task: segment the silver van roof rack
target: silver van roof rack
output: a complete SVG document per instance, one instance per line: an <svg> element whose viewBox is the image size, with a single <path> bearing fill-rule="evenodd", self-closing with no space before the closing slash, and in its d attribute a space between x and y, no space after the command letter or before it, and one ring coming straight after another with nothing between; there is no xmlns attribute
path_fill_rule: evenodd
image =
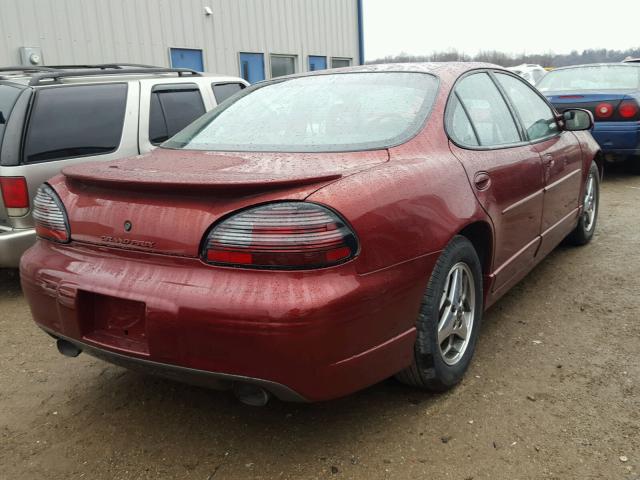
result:
<svg viewBox="0 0 640 480"><path fill-rule="evenodd" d="M33 75L29 82L29 86L37 86L48 80L55 82L63 78L114 75L135 75L175 73L181 77L186 75L191 76L201 76L201 72L185 68L144 67L134 67L130 68L111 68L71 69L67 70L63 69L58 70L42 71Z"/></svg>
<svg viewBox="0 0 640 480"><path fill-rule="evenodd" d="M125 63L107 63L103 64L79 64L75 65L71 64L67 65L55 65L47 66L48 68L56 70L64 70L95 69L119 69L142 68L163 68L165 67L154 66L145 64Z"/></svg>

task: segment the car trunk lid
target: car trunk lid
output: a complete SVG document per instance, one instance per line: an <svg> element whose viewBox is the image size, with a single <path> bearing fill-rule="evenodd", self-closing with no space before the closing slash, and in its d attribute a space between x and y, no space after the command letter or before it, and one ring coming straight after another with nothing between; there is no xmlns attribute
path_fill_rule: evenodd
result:
<svg viewBox="0 0 640 480"><path fill-rule="evenodd" d="M153 153L123 160L74 166L63 169L63 175L50 182L60 195L68 211L72 240L108 246L195 257L199 255L200 244L207 229L218 219L234 211L256 204L277 200L302 200L320 187L343 177L388 161L388 152L384 150L348 153L241 153L207 152L159 149Z"/></svg>
<svg viewBox="0 0 640 480"><path fill-rule="evenodd" d="M630 95L632 91L615 91L602 93L582 92L544 92L545 95L558 111L560 113L571 108L579 108L588 110L593 113L597 121L612 121L619 120L617 112L620 104L623 100L632 99ZM608 118L603 118L596 113L596 107L602 104L609 104L612 108L612 113Z"/></svg>

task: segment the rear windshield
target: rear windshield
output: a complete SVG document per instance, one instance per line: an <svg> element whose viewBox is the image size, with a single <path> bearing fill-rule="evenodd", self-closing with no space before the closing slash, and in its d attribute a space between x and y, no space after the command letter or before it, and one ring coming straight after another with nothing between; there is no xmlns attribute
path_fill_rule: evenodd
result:
<svg viewBox="0 0 640 480"><path fill-rule="evenodd" d="M561 91L592 90L615 90L640 89L640 65L636 66L632 65L599 65L597 66L589 66L558 70L549 72L540 82L536 87L541 91L550 91L554 92Z"/></svg>
<svg viewBox="0 0 640 480"><path fill-rule="evenodd" d="M0 84L0 145L2 145L2 141L7 122L18 97L22 91L22 88L15 87L10 85Z"/></svg>
<svg viewBox="0 0 640 480"><path fill-rule="evenodd" d="M325 74L277 81L248 89L216 108L161 145L166 148L227 151L292 151L299 152L344 151L382 148L401 143L417 133L423 124L431 108L437 89L437 79L430 74L403 72L365 72L344 74Z"/></svg>

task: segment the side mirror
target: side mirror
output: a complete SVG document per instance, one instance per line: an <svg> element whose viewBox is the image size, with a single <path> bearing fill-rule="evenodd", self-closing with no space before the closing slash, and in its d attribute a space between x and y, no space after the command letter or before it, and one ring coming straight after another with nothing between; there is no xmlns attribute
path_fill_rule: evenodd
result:
<svg viewBox="0 0 640 480"><path fill-rule="evenodd" d="M562 119L564 123L565 130L570 131L577 131L590 130L594 124L594 119L593 115L590 111L582 109L568 109L562 113Z"/></svg>

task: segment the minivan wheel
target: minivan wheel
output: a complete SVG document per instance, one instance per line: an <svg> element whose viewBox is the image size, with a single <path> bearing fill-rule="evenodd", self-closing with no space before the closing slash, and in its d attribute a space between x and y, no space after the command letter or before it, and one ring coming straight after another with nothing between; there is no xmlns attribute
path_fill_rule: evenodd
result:
<svg viewBox="0 0 640 480"><path fill-rule="evenodd" d="M596 226L599 207L599 192L600 180L599 171L595 162L592 162L585 184L585 191L583 199L583 209L576 227L567 238L569 242L575 245L584 245L590 242L594 234Z"/></svg>
<svg viewBox="0 0 640 480"><path fill-rule="evenodd" d="M396 375L397 379L406 384L431 391L440 392L451 388L461 381L468 367L474 352L482 316L483 303L482 286L482 270L478 256L471 242L463 236L456 236L443 251L435 266L423 297L416 325L417 331L413 364L409 367Z"/></svg>

